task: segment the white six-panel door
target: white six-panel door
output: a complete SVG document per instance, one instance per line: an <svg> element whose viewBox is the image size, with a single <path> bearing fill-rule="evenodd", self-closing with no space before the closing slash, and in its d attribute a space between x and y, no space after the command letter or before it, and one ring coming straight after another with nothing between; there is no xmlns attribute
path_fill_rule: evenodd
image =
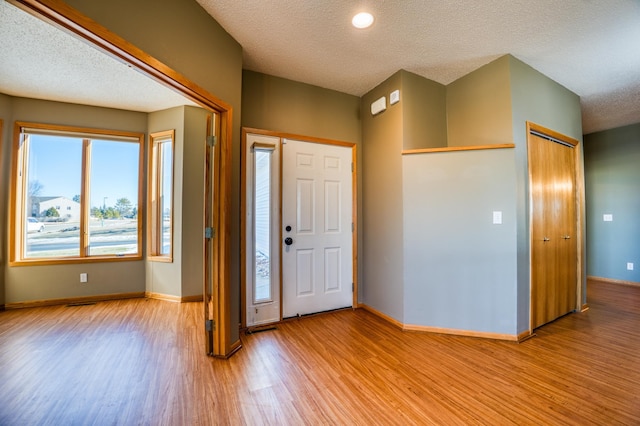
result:
<svg viewBox="0 0 640 426"><path fill-rule="evenodd" d="M284 139L282 147L283 162L282 187L282 262L283 318L347 307L351 307L353 303L352 284L353 259L352 254L352 150L346 147Z"/></svg>

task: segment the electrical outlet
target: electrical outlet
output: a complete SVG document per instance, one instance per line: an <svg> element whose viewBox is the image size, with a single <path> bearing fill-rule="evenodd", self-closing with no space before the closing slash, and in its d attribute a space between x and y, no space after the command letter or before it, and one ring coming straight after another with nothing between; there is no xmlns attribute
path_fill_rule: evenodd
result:
<svg viewBox="0 0 640 426"><path fill-rule="evenodd" d="M88 274L86 273L81 273L80 276L80 282L83 283L89 282L88 281Z"/></svg>
<svg viewBox="0 0 640 426"><path fill-rule="evenodd" d="M627 270L633 271L634 269L634 263L630 262L628 262L627 265Z"/></svg>

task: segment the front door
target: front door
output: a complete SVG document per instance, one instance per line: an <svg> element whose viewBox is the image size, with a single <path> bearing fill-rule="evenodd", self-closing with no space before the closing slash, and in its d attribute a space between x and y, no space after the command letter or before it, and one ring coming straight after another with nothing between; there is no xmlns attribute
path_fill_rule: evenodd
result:
<svg viewBox="0 0 640 426"><path fill-rule="evenodd" d="M352 157L351 147L284 139L282 147L283 162L282 183L282 266L283 318L291 317L353 306L353 235L352 210L353 206Z"/></svg>

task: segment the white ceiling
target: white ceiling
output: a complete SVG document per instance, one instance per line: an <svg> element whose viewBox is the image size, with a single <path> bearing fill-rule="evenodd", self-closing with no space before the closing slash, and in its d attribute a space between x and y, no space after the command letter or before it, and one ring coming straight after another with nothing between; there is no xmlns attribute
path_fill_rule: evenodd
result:
<svg viewBox="0 0 640 426"><path fill-rule="evenodd" d="M400 69L405 69L440 83L447 84L502 55L509 53L581 96L584 133L640 122L640 0L484 0L480 1L458 0L295 0L197 0L244 48L244 68L361 96ZM147 112L192 103L116 60L0 0L0 93ZM355 30L349 22L356 12L366 9L375 15L375 24L367 30Z"/></svg>
<svg viewBox="0 0 640 426"><path fill-rule="evenodd" d="M68 34L5 2L0 0L0 92L9 95L146 112L157 111L179 105L197 105L182 96L126 65Z"/></svg>
<svg viewBox="0 0 640 426"><path fill-rule="evenodd" d="M580 96L582 101L584 133L640 122L640 1L635 0L383 0L260 0L197 0L244 48L244 68L361 96L401 68L443 84L448 84L504 54L511 54ZM359 31L350 25L351 16L364 9L374 14L376 21L371 28Z"/></svg>

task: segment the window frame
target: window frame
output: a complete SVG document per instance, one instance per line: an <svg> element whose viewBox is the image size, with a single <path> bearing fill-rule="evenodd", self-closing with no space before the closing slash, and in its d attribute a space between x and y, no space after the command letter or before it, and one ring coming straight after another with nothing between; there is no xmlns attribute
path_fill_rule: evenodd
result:
<svg viewBox="0 0 640 426"><path fill-rule="evenodd" d="M148 146L149 157L147 201L147 248L148 252L147 259L152 261L173 263L175 206L174 202L175 186L175 129L151 133L149 136L149 148ZM163 232L162 228L164 215L162 209L162 204L156 201L160 190L161 172L163 163L161 157L159 160L160 144L170 143L172 156L171 161L171 185L170 202L171 206L170 221L170 249L168 254L162 254Z"/></svg>
<svg viewBox="0 0 640 426"><path fill-rule="evenodd" d="M9 266L44 265L142 260L143 244L142 233L144 213L143 206L144 144L145 133L63 125L16 121L14 124L10 182L9 241ZM80 240L78 254L74 256L24 258L24 249L26 242L24 230L26 225L25 202L28 187L27 178L28 152L24 144L26 138L22 137L23 129L35 130L39 133L52 135L65 134L82 139L80 230ZM90 140L92 135L98 140L127 139L129 143L138 143L138 198L135 206L137 210L137 253L122 254L89 255L89 228L90 202L85 195L89 193L89 179L91 172Z"/></svg>

